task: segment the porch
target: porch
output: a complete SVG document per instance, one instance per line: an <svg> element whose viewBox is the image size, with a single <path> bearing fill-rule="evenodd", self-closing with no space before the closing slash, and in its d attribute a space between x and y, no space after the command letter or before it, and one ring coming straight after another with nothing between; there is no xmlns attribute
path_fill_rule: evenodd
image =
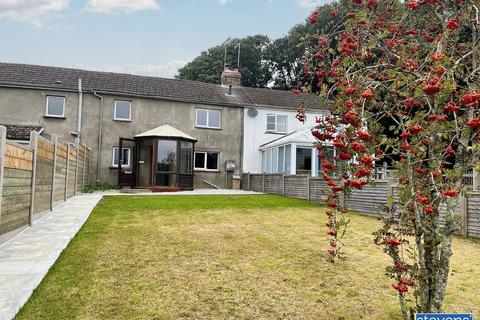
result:
<svg viewBox="0 0 480 320"><path fill-rule="evenodd" d="M137 135L132 138L120 138L118 152L118 186L124 188L149 189L155 192L171 192L183 190L193 190L193 180L194 146L197 140L185 133L169 125L163 125L159 127Z"/></svg>

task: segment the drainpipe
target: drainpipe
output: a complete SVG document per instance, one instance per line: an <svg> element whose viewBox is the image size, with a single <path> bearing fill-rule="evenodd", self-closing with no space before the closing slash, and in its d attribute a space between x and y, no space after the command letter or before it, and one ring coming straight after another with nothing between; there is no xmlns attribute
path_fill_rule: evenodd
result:
<svg viewBox="0 0 480 320"><path fill-rule="evenodd" d="M96 183L99 184L100 182L100 176L101 162L102 156L101 158L102 144L103 135L102 137L103 116L103 108L104 100L103 96L101 96L94 91L92 91L94 95L95 96L100 99L100 113L99 122L97 148L97 162L96 179Z"/></svg>
<svg viewBox="0 0 480 320"><path fill-rule="evenodd" d="M78 101L78 112L77 131L77 144L80 144L81 140L81 135L82 115L83 99L82 84L82 80L80 77L78 80L78 96L79 94Z"/></svg>

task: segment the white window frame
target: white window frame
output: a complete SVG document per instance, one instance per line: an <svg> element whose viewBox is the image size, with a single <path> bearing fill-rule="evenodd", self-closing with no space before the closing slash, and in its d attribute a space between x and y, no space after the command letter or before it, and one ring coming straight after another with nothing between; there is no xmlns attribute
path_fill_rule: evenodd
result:
<svg viewBox="0 0 480 320"><path fill-rule="evenodd" d="M65 105L66 101L64 96L48 95L46 97L46 104L45 115L46 117L59 118L65 118ZM49 99L50 97L61 98L63 98L63 110L62 115L59 115L49 114L49 107L48 109L49 103Z"/></svg>
<svg viewBox="0 0 480 320"><path fill-rule="evenodd" d="M128 122L131 121L132 111L132 102L127 100L115 100L114 103L114 120L119 121L124 121ZM129 117L127 118L121 118L117 117L117 103L119 102L127 102L129 105Z"/></svg>
<svg viewBox="0 0 480 320"><path fill-rule="evenodd" d="M124 150L128 150L127 164L122 165L123 168L127 168L130 167L131 163L131 148L121 148ZM115 163L115 150L119 150L119 146L114 146L112 149L112 167L118 167L118 163ZM118 159L120 160L120 152L119 155Z"/></svg>
<svg viewBox="0 0 480 320"><path fill-rule="evenodd" d="M217 129L221 129L222 121L222 111L218 109L207 109L197 108L195 114L195 126L199 128ZM210 116L210 112L212 111L219 112L219 125L218 127L214 126L211 126L209 122ZM198 124L198 112L200 111L206 111L207 113L207 123L206 125L202 125Z"/></svg>
<svg viewBox="0 0 480 320"><path fill-rule="evenodd" d="M267 121L266 122L266 132L270 133L274 133L285 134L288 132L288 116L284 115L274 114L267 114L266 117ZM279 131L278 128L278 117L284 117L285 119L285 131ZM269 130L268 127L268 117L275 117L275 129L273 130Z"/></svg>
<svg viewBox="0 0 480 320"><path fill-rule="evenodd" d="M194 171L201 171L218 172L219 170L220 154L219 152L207 151L195 151L194 154ZM207 154L217 154L217 169L207 169ZM196 167L196 160L197 154L203 154L204 158L204 166L203 168L199 167Z"/></svg>

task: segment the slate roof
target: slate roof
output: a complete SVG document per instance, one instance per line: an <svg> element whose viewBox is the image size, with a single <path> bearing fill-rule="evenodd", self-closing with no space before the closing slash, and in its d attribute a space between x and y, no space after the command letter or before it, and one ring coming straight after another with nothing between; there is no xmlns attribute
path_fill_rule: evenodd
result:
<svg viewBox="0 0 480 320"><path fill-rule="evenodd" d="M192 81L106 72L23 64L0 63L0 86L13 86L60 90L69 90L76 91L78 87L78 79L81 78L83 90L87 92L95 91L113 94L139 96L204 104L235 106L260 106L293 109L300 103L305 104L308 109L321 109L313 95L301 94L297 95L287 91L268 89L237 87L233 87L230 95L229 88L219 85Z"/></svg>
<svg viewBox="0 0 480 320"><path fill-rule="evenodd" d="M30 132L32 131L36 131L40 133L43 131L43 126L39 125L28 125L8 124L1 124L6 127L6 135L7 139L16 140L23 140L27 141L30 140Z"/></svg>

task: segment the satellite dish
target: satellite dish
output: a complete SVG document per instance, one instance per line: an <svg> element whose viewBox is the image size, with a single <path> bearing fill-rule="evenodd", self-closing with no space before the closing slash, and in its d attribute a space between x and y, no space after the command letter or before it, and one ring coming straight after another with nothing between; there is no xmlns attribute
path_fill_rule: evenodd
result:
<svg viewBox="0 0 480 320"><path fill-rule="evenodd" d="M253 118L257 116L258 114L258 110L254 108L249 108L247 112L248 115Z"/></svg>

